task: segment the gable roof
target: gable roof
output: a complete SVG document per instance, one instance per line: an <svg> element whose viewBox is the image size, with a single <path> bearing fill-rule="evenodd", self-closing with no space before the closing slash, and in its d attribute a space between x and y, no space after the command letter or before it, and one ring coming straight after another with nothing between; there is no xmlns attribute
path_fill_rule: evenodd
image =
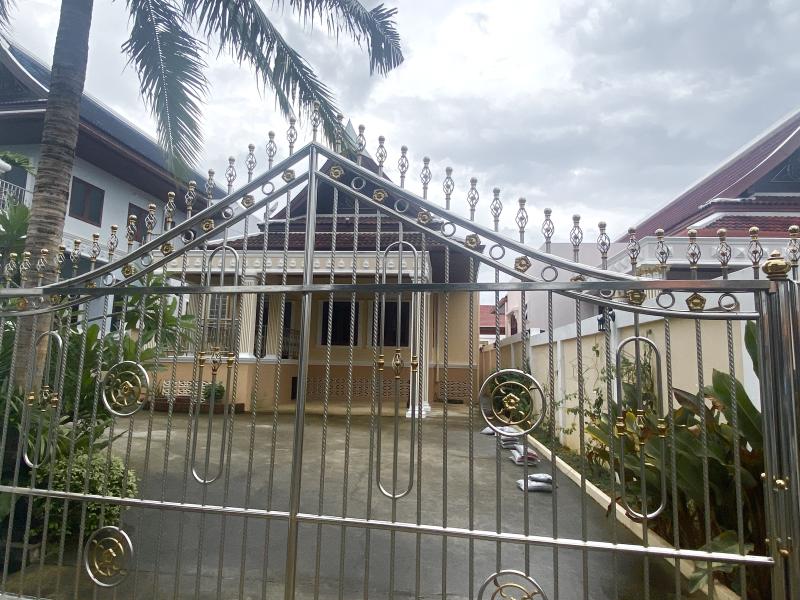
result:
<svg viewBox="0 0 800 600"><path fill-rule="evenodd" d="M175 176L168 164L164 153L158 142L96 99L84 92L81 99L80 114L82 124L103 134L125 149L141 158L161 172L163 176L174 180ZM22 97L18 100L10 99L0 103L0 113L13 113L17 110L23 110L34 105L44 110L50 82L51 71L49 67L17 44L0 36L0 64L4 64L19 81L32 92L34 99ZM206 175L193 170L188 176L198 182L198 188L202 188L202 182L206 181ZM217 186L213 197L222 197L226 194L221 187Z"/></svg>
<svg viewBox="0 0 800 600"><path fill-rule="evenodd" d="M701 206L716 198L735 198L746 193L749 187L762 178L800 147L800 111L797 111L776 124L735 153L713 172L702 179L665 206L649 216L635 227L642 236L652 235L657 228L663 228L667 235L679 234L692 220L696 220Z"/></svg>

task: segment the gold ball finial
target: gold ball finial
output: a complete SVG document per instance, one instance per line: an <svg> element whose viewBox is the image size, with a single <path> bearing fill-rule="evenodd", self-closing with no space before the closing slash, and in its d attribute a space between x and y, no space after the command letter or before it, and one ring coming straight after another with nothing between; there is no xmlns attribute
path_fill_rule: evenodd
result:
<svg viewBox="0 0 800 600"><path fill-rule="evenodd" d="M724 228L719 228L717 231L717 235L720 240L722 241L726 240L727 236L727 230Z"/></svg>
<svg viewBox="0 0 800 600"><path fill-rule="evenodd" d="M754 226L749 228L749 234L752 239L757 239L760 231L758 227Z"/></svg>
<svg viewBox="0 0 800 600"><path fill-rule="evenodd" d="M695 229L689 229L687 233L690 240L695 240L697 236L697 230Z"/></svg>
<svg viewBox="0 0 800 600"><path fill-rule="evenodd" d="M788 278L788 274L791 268L789 263L782 255L780 251L776 249L771 252L769 257L762 267L763 271L769 280L784 280Z"/></svg>
<svg viewBox="0 0 800 600"><path fill-rule="evenodd" d="M655 230L655 234L658 239L663 239L665 233L664 229L660 228L659 228Z"/></svg>
<svg viewBox="0 0 800 600"><path fill-rule="evenodd" d="M791 225L788 229L789 234L790 238L795 238L800 237L800 226L796 225Z"/></svg>
<svg viewBox="0 0 800 600"><path fill-rule="evenodd" d="M545 208L544 211L545 216L550 216L552 213L552 209L550 208Z"/></svg>

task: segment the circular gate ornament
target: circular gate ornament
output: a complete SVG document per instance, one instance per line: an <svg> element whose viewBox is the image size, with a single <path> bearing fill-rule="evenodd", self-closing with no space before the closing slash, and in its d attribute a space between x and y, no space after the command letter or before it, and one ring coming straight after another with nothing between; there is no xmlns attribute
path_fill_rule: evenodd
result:
<svg viewBox="0 0 800 600"><path fill-rule="evenodd" d="M131 540L127 533L118 527L106 526L95 531L88 540L84 549L84 567L91 580L98 586L109 588L119 585L128 575L127 565L133 561L133 549Z"/></svg>
<svg viewBox="0 0 800 600"><path fill-rule="evenodd" d="M147 371L138 363L131 361L124 361L114 365L107 371L103 381L103 391L102 395L103 401L108 411L117 416L126 417L130 416L142 408L148 392L150 383Z"/></svg>
<svg viewBox="0 0 800 600"><path fill-rule="evenodd" d="M533 376L518 369L503 369L489 376L482 385L479 392L479 399L482 416L491 429L501 435L518 437L529 433L538 427L545 417L546 409L543 388ZM519 426L521 431L513 433L500 428L509 426ZM537 416L537 407L541 408Z"/></svg>
<svg viewBox="0 0 800 600"><path fill-rule="evenodd" d="M537 599L548 600L546 595L535 579L520 571L512 570L502 570L490 576L482 585L478 593L478 600L483 600L485 596L489 600L532 600Z"/></svg>

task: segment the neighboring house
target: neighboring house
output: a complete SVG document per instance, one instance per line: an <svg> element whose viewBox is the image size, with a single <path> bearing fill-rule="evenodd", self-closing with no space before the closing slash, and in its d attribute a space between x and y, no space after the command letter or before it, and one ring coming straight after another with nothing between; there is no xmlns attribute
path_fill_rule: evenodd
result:
<svg viewBox="0 0 800 600"><path fill-rule="evenodd" d="M64 244L70 250L75 240L81 240L83 254L89 253L92 235L99 232L102 247L108 237L111 225L119 226L119 253L125 250L125 228L130 214L136 215L139 222L137 238L144 234L144 218L151 203L157 206L157 231L159 231L168 191L176 191L176 221L185 220L185 188L176 188L176 177L170 170L158 143L90 96L84 93L80 111L80 126L68 208L64 229ZM27 156L35 170L39 159L40 143L50 75L48 67L17 45L0 37L0 148ZM9 197L30 204L35 176L17 167L0 177L0 203ZM196 172L189 175L197 181L199 191L205 189L206 176ZM206 205L204 194L199 192L193 209L197 211ZM218 198L224 195L223 190L215 186L212 196ZM105 257L105 247L100 260Z"/></svg>
<svg viewBox="0 0 800 600"><path fill-rule="evenodd" d="M689 278L689 271L686 250L688 231L694 229L697 233L701 256L698 269L700 278L714 278L720 275L717 231L725 228L732 253L730 263L732 271L752 266L750 251L752 227L758 227L757 238L766 257L773 248L785 251L790 226L800 225L800 110L774 126L735 153L712 172L694 184L667 205L651 214L635 227L642 249L639 259L638 274L659 273L659 267L656 255L656 229L664 230L664 240L671 251L667 279ZM609 268L618 272L630 272L630 262L624 251L609 257ZM629 236L623 235L618 241L626 243Z"/></svg>
<svg viewBox="0 0 800 600"><path fill-rule="evenodd" d="M731 246L730 272L753 267L753 251L765 259L773 249L786 250L790 227L800 225L800 110L776 125L737 152L720 166L663 207L634 227L640 248L636 275L659 278L665 273L658 259L658 229L663 230L663 241L670 253L666 271L666 279L690 279L691 275L687 253L690 229L696 231L700 256L697 273L700 279L721 277L718 230L726 229L726 242ZM608 254L608 270L620 273L632 273L630 257L626 247L630 239L628 233L611 244ZM543 293L528 292L528 328L546 330L548 317L545 297ZM575 323L575 301L554 295L553 322L555 327ZM580 262L596 267L601 267L601 255L595 240L586 238L580 246ZM507 323L513 318L520 323L520 292L508 292ZM553 242L550 251L561 258L573 259L573 245L568 242ZM581 317L598 316L596 307L584 303ZM529 273L540 275L544 265L534 260ZM559 271L555 280L567 281L572 274ZM514 335L514 326L508 323L508 336ZM552 277L552 270L544 276Z"/></svg>
<svg viewBox="0 0 800 600"><path fill-rule="evenodd" d="M393 411L394 389L393 359L398 352L405 366L400 384L400 406L404 411L409 397L408 365L418 362L425 413L432 402L466 403L477 388L480 301L478 293L449 293L446 305L442 294L405 294L399 299L393 294L377 298L373 291L335 296L331 305L328 293L314 296L311 320L307 402L320 406L328 396L330 404L368 408L373 398L373 370L380 359L373 337L376 313L383 302L386 316L377 334L383 341L382 403L385 411ZM359 206L358 229L354 228L355 205L343 194L338 196L334 219L334 191L331 185L320 181L317 192L314 273L316 283L329 283L332 271L335 283L375 284L376 279L389 281L445 283L445 260L449 261L449 283L469 282L468 254L453 243L446 260L444 243L400 225L399 221L363 203ZM277 293L264 298L262 310L263 334L259 340L258 295L197 296L190 298L185 312L198 316L208 345L239 353L239 379L236 401L249 409L258 369L260 381L279 381L278 404L285 407L296 401L301 299L301 293L288 292L282 304ZM251 285L263 279L265 284L282 284L284 271L288 285L303 283L307 187L303 186L292 198L288 210L283 206L247 236L247 258L244 262L245 237L230 236L224 249L222 240L210 243L206 254L210 264L211 282L219 282L223 263L226 269L225 282L232 285L237 263L247 263L240 285ZM203 250L189 251L187 281L201 282L203 275ZM180 360L176 381L181 389L191 380L192 356ZM274 402L273 390L261 385L256 410L270 410ZM328 324L331 323L330 380L326 378ZM377 166L368 155L362 154L362 166L377 174ZM368 179L360 191L372 197L378 187ZM168 267L178 274L183 259L177 258ZM339 180L350 185L354 175L346 171ZM419 208L409 203L405 213L417 216ZM426 226L435 230L443 224L434 218ZM474 313L472 332L467 325L470 308ZM331 172L332 162L321 166L321 172ZM169 389L169 380L160 383L162 393ZM234 326L242 325L237 345ZM401 235L405 244L401 253L397 245ZM335 254L331 253L335 231Z"/></svg>
<svg viewBox="0 0 800 600"><path fill-rule="evenodd" d="M506 330L504 309L505 301L504 297L498 305L499 311L493 304L483 305L480 306L480 332L479 336L480 342L494 342L498 334L504 338ZM499 323L499 329L495 326Z"/></svg>

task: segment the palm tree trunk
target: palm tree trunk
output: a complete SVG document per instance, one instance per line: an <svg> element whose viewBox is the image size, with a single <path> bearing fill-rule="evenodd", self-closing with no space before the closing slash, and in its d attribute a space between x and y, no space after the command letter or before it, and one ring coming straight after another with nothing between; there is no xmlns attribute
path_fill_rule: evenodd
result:
<svg viewBox="0 0 800 600"><path fill-rule="evenodd" d="M29 274L28 285L35 285L37 281L35 269L41 251L44 247L50 251L50 267L44 275L44 283L52 281L57 248L61 244L78 136L80 103L84 86L88 56L88 47L93 5L93 0L62 0L59 24L52 64L52 69L31 211L25 248L30 254L34 272ZM41 316L34 325L33 318L28 317L21 320L17 338L17 350L21 353L15 378L17 385L26 386L43 367L45 344L39 344L36 361L30 360L27 354L33 340L50 327L50 319ZM28 371L36 363L36 371Z"/></svg>

